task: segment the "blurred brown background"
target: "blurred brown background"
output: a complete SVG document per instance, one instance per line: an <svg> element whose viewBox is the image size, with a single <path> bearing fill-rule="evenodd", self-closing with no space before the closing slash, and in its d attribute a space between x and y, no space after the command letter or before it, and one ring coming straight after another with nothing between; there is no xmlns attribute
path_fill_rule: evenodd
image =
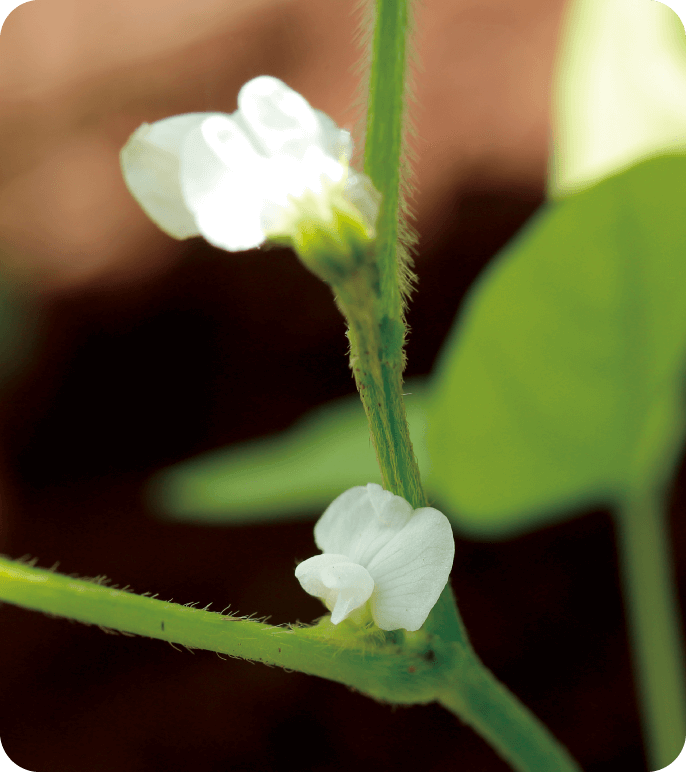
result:
<svg viewBox="0 0 686 772"><path fill-rule="evenodd" d="M311 523L218 528L163 524L147 512L140 492L152 471L201 451L284 429L308 409L354 390L345 356L344 326L328 291L286 251L223 254L198 240L174 243L147 221L128 194L119 174L118 151L138 124L181 112L234 109L239 86L259 73L277 75L346 128L354 125L356 4L350 0L245 0L228 4L215 0L34 0L11 13L0 34L0 241L6 267L18 278L40 316L40 338L33 360L5 387L0 417L3 442L0 552L14 557L29 554L67 574L108 575L116 583L187 602L270 616L273 623L311 620L323 613L320 603L302 592L293 575L295 561L314 554ZM231 770L459 769L472 772L508 769L484 742L437 706L393 710L329 682L201 652L179 653L160 641L104 635L100 630L7 606L0 607L0 740L15 762L34 772L225 772ZM418 47L423 69L417 76L416 196L419 289L411 307L408 375L428 374L470 281L543 201L548 140L547 102L562 0L430 0L418 10ZM569 523L505 543L474 543L458 537L453 582L466 624L483 660L565 743L587 771L645 770L620 594L612 525L606 512L590 512ZM680 586L686 588L683 473L672 504Z"/></svg>

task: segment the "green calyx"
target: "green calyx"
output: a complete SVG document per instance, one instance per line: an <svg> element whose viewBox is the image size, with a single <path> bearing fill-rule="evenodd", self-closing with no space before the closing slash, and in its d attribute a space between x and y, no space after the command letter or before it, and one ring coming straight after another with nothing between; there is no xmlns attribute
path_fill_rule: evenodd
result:
<svg viewBox="0 0 686 772"><path fill-rule="evenodd" d="M344 209L333 206L330 212L330 218L322 219L309 209L303 211L303 216L293 223L291 234L291 245L307 268L327 283L334 286L346 281L364 265L368 262L375 234L364 221L360 213L350 207Z"/></svg>

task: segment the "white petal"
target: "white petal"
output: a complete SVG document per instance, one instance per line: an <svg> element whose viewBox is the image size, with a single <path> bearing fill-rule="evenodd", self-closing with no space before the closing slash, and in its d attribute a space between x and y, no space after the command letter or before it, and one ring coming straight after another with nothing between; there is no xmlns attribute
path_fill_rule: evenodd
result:
<svg viewBox="0 0 686 772"><path fill-rule="evenodd" d="M238 100L239 109L234 117L255 143L261 147L266 155L270 156L285 153L301 159L308 148L315 144L330 157L338 162L342 155L347 161L351 160L353 147L350 133L338 127L330 117L321 111L313 108L302 96L278 79L270 76L260 76L246 83L239 93Z"/></svg>
<svg viewBox="0 0 686 772"><path fill-rule="evenodd" d="M301 162L303 170L303 177L306 181L307 187L317 193L321 193L323 190L322 176L333 182L341 182L346 172L346 167L341 164L339 160L333 158L325 153L322 148L316 145L311 145L306 151Z"/></svg>
<svg viewBox="0 0 686 772"><path fill-rule="evenodd" d="M201 234L192 213L186 205L182 193L179 175L179 160L184 139L191 130L198 127L211 113L193 113L167 118L149 125L145 123L134 132L120 153L120 162L124 179L132 195L151 219L164 231L175 238L183 239Z"/></svg>
<svg viewBox="0 0 686 772"><path fill-rule="evenodd" d="M304 217L325 222L333 222L333 213L330 189L332 183L340 183L339 188L343 186L343 181L346 171L342 165L328 156L317 145L310 145L301 160L288 155L275 156L269 160L263 186L264 202L262 217L263 230L271 235L276 231L290 232L294 223Z"/></svg>
<svg viewBox="0 0 686 772"><path fill-rule="evenodd" d="M360 211L372 232L374 231L378 217L381 201L381 194L377 191L369 177L365 174L350 171L346 180L345 191L346 196L356 207Z"/></svg>
<svg viewBox="0 0 686 772"><path fill-rule="evenodd" d="M258 141L266 155L285 153L301 158L309 144L318 137L320 130L320 122L314 110L304 98L281 81L271 76L260 76L246 83L239 92L238 99L239 114L252 133L253 141Z"/></svg>
<svg viewBox="0 0 686 772"><path fill-rule="evenodd" d="M335 160L339 160L341 156L345 157L346 161L350 161L352 157L353 149L352 137L348 131L339 128L335 122L327 114L314 108L314 112L319 122L319 143L324 151Z"/></svg>
<svg viewBox="0 0 686 772"><path fill-rule="evenodd" d="M410 504L404 499L382 489L380 485L370 483L366 486L358 486L348 490L335 499L323 514L315 526L314 532L316 545L324 552L345 554L353 561L366 567L370 560L401 531L412 516L413 510Z"/></svg>
<svg viewBox="0 0 686 772"><path fill-rule="evenodd" d="M417 509L409 522L396 537L385 546L370 562L367 567L375 583L375 590L370 602L372 615L376 624L382 629L389 630L403 628L409 631L416 631L422 626L446 584L448 580L454 557L454 540L450 523L442 513L432 508Z"/></svg>
<svg viewBox="0 0 686 772"><path fill-rule="evenodd" d="M365 604L374 590L374 583L368 571L358 564L352 562L344 555L324 554L310 558L297 566L295 574L306 592L322 599L331 612L331 622L337 624L345 619L351 613Z"/></svg>
<svg viewBox="0 0 686 772"><path fill-rule="evenodd" d="M200 231L208 241L218 247L231 251L238 251L258 247L265 239L261 224L263 197L262 190L266 163L256 152L249 140L230 117L217 115L208 118L186 136L181 153L180 174L181 186L188 208L193 212Z"/></svg>

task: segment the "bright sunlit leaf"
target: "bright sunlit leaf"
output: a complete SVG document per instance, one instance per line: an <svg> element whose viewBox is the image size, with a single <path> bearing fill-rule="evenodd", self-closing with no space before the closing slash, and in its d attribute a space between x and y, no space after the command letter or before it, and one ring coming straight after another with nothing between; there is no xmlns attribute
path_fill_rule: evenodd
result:
<svg viewBox="0 0 686 772"><path fill-rule="evenodd" d="M686 37L683 24L673 10L655 0L568 0L561 26L552 86L551 115L552 152L549 171L548 196L557 199L587 188L604 178L650 157L669 152L682 152L686 146Z"/></svg>

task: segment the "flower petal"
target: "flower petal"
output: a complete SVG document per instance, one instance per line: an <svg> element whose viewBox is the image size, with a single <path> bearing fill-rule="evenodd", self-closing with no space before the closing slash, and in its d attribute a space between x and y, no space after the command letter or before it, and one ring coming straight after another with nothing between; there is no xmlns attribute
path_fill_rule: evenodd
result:
<svg viewBox="0 0 686 772"><path fill-rule="evenodd" d="M186 205L181 189L179 160L184 139L191 130L198 127L211 113L193 113L163 119L152 124L144 123L133 133L120 153L120 163L124 179L130 192L149 217L164 231L174 238L183 239L200 235L193 214Z"/></svg>
<svg viewBox="0 0 686 772"><path fill-rule="evenodd" d="M345 186L345 193L347 197L361 213L367 223L371 234L375 233L375 228L379 213L382 198L380 193L376 189L371 180L367 175L350 171L347 178Z"/></svg>
<svg viewBox="0 0 686 772"><path fill-rule="evenodd" d="M374 582L367 570L360 565L352 562L345 555L323 554L304 561L296 567L295 574L306 592L322 599L331 612L331 622L337 624L366 603L374 589Z"/></svg>
<svg viewBox="0 0 686 772"><path fill-rule="evenodd" d="M228 116L214 114L186 135L181 154L180 172L181 186L188 208L193 212L202 235L213 245L231 251L237 251L255 248L266 239L261 224L261 216L263 197L261 190L265 173L265 163L238 125Z"/></svg>
<svg viewBox="0 0 686 772"><path fill-rule="evenodd" d="M244 126L250 131L253 141L260 144L265 155L270 156L285 153L301 158L307 148L320 135L320 121L314 110L302 96L278 79L270 76L259 76L246 83L239 92L238 99L239 112Z"/></svg>
<svg viewBox="0 0 686 772"><path fill-rule="evenodd" d="M245 84L239 93L238 100L239 109L233 117L266 156L285 154L301 159L309 147L316 145L328 156L338 162L343 156L347 162L351 160L353 148L350 132L340 128L328 115L312 107L302 96L278 79L271 76L260 76Z"/></svg>
<svg viewBox="0 0 686 772"><path fill-rule="evenodd" d="M442 513L432 508L417 509L411 519L398 535L381 549L366 567L375 582L375 590L370 602L372 615L376 624L382 629L389 630L403 628L409 631L416 631L422 626L445 586L448 580L454 557L454 539L450 523Z"/></svg>
<svg viewBox="0 0 686 772"><path fill-rule="evenodd" d="M329 156L338 161L343 155L348 162L352 159L353 145L351 134L346 130L339 128L335 122L327 115L323 112L315 109L313 109L319 123L319 143L322 148Z"/></svg>
<svg viewBox="0 0 686 772"><path fill-rule="evenodd" d="M396 537L412 516L413 510L410 504L404 499L384 490L380 485L371 483L366 486L357 486L348 490L335 499L323 514L315 526L314 532L316 544L322 551L347 555L349 559L366 567L370 560L387 544Z"/></svg>

